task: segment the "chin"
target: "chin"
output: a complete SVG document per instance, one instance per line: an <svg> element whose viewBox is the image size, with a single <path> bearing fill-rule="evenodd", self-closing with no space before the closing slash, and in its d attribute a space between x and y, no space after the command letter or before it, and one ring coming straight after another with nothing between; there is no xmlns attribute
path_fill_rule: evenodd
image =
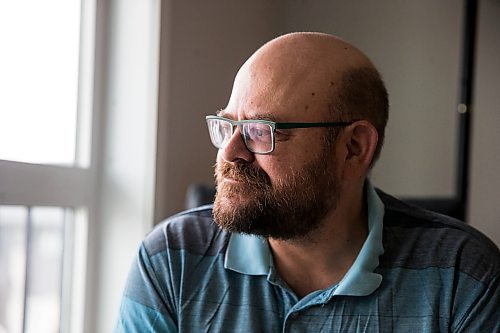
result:
<svg viewBox="0 0 500 333"><path fill-rule="evenodd" d="M233 193L231 194L218 194L214 202L222 208L228 208L232 209L240 207L246 206L252 202L254 198L247 193Z"/></svg>

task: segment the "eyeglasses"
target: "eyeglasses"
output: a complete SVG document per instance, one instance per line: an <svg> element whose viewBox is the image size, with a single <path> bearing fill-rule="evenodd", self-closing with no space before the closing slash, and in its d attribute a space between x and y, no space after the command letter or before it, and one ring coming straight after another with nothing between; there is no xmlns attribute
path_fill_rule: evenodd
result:
<svg viewBox="0 0 500 333"><path fill-rule="evenodd" d="M335 127L348 126L354 122L313 122L309 123L287 122L276 122L265 120L244 120L236 121L218 116L206 116L206 119L212 144L219 149L224 149L234 133L236 126L240 127L240 132L247 149L251 152L257 154L269 154L275 149L275 133L277 129L311 128L316 127Z"/></svg>

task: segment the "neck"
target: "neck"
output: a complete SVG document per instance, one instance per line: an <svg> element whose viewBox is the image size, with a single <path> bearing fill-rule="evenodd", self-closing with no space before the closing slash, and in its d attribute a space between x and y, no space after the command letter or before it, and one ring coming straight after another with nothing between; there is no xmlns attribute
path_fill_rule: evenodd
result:
<svg viewBox="0 0 500 333"><path fill-rule="evenodd" d="M301 298L314 291L324 289L339 282L352 265L358 254L368 234L367 219L367 209L362 191L351 199L338 203L335 209L326 216L320 228L300 239L286 240L269 239L269 243L273 253L274 263L281 277L297 295Z"/></svg>

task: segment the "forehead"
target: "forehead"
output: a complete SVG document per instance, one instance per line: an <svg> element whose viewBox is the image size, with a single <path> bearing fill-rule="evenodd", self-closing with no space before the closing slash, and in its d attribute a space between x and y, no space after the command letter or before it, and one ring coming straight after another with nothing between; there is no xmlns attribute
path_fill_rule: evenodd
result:
<svg viewBox="0 0 500 333"><path fill-rule="evenodd" d="M241 119L263 119L275 121L309 121L313 122L329 120L331 105L334 101L336 82L335 76L311 71L292 71L281 68L263 68L247 66L241 69L235 80L232 93L227 107L223 110L222 114L230 118Z"/></svg>

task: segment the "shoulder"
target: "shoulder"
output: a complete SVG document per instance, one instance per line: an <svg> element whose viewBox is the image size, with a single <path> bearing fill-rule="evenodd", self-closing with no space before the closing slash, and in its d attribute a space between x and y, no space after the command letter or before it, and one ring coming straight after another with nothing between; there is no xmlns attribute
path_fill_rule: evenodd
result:
<svg viewBox="0 0 500 333"><path fill-rule="evenodd" d="M185 251L192 254L201 255L215 255L223 251L228 242L229 234L223 230L213 221L212 214L212 205L207 205L178 213L159 223L145 238L143 244L150 257L160 252L167 251Z"/></svg>
<svg viewBox="0 0 500 333"><path fill-rule="evenodd" d="M459 220L409 205L380 191L378 193L385 206L384 223L384 245L385 253L381 261L384 266L418 269L433 268L454 268L472 277L476 280L487 283L500 274L500 252L494 243L479 231Z"/></svg>

